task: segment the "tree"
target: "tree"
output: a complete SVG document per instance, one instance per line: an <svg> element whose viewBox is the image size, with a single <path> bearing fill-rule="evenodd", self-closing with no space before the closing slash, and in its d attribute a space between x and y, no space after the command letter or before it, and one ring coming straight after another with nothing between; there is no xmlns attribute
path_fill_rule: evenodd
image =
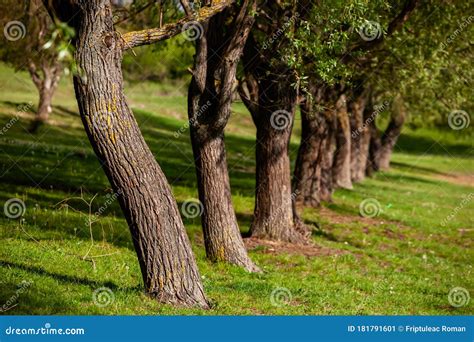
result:
<svg viewBox="0 0 474 342"><path fill-rule="evenodd" d="M367 173L371 174L376 170L388 168L392 151L401 132L403 124L407 121L412 128L433 125L441 125L445 128L452 128L449 121L460 111L460 123L465 124L468 120L468 113L472 108L472 101L469 101L470 95L465 92L472 76L470 42L461 36L468 37L472 27L468 24L474 19L464 16L469 10L469 5L465 3L448 2L440 9L439 4L433 0L420 3L404 26L378 53L379 61L371 66L374 81L371 85L374 91L372 98L389 98L392 102L390 116L386 128L380 132L374 120L371 125L370 161L367 165ZM425 27L436 27L436 30L424 30ZM460 134L468 133L470 130L462 130Z"/></svg>
<svg viewBox="0 0 474 342"><path fill-rule="evenodd" d="M289 145L298 97L297 75L285 59L284 46L288 44L289 36L297 23L298 14L291 4L283 2L267 2L260 10L257 20L244 48L243 59L245 77L240 81L239 92L242 99L251 114L254 123L257 129L256 142L256 187L254 215L250 230L253 237L299 243L305 242L308 231L299 218L293 205L294 193L292 194L289 152Z"/></svg>
<svg viewBox="0 0 474 342"><path fill-rule="evenodd" d="M74 75L74 87L81 117L90 142L118 198L121 207L130 229L141 270L146 293L161 302L189 306L208 307L197 266L175 201L168 183L161 169L144 140L137 123L124 97L121 64L123 51L141 45L154 43L180 33L184 24L193 19L186 17L173 24L167 24L160 28L129 32L122 35L115 31L110 0L73 0L69 1L43 0L47 8L61 20L72 25L77 33L75 40L75 59L79 73ZM200 21L204 21L225 8L231 2L220 2L213 6L207 7L197 14Z"/></svg>
<svg viewBox="0 0 474 342"><path fill-rule="evenodd" d="M30 132L36 132L40 125L47 121L52 110L52 99L58 84L65 63L70 56L68 45L64 43L68 41L74 33L67 25L55 25L44 9L40 0L29 0L24 2L23 12L14 14L21 16L21 20L9 21L5 26L5 38L10 41L1 48L2 59L13 65L18 70L24 70L28 71L39 95L39 101L34 120L31 125ZM2 11L11 18L18 7L7 4L2 4Z"/></svg>
<svg viewBox="0 0 474 342"><path fill-rule="evenodd" d="M417 2L410 0L399 6L387 7L387 1L379 1L365 4L358 2L322 2L304 16L305 22L299 26L292 48L295 55L300 56L292 63L305 81L302 86L303 95L319 103L313 105L313 115L306 115L307 110L302 110L304 127L294 176L293 187L307 194L296 199L299 203L314 206L319 204L323 197L330 201L332 190L338 187L352 188L352 181L363 180L368 152L369 130L364 124L364 116L368 93L369 83L367 79L372 61L377 59L378 51L373 51L382 46L386 36L390 36L407 21ZM326 133L329 146L325 149L334 156L316 153L306 146L323 146L324 139L318 129ZM381 15L387 23L386 35L382 35L382 29L380 24L367 21L366 17L374 14ZM323 111L317 108L332 109L333 116L320 116ZM327 130L322 129L322 122L326 122ZM321 95L316 95L314 89L320 89ZM331 17L329 24L326 17ZM315 193L321 191L323 195Z"/></svg>
<svg viewBox="0 0 474 342"><path fill-rule="evenodd" d="M255 11L255 0L244 0L240 7L234 6L211 18L209 23L203 25L202 37L197 40L194 68L188 94L188 110L190 125L190 131L197 176L199 197L204 209L201 216L206 250L208 258L214 261L225 261L242 267L251 272L259 271L247 254L241 235L232 202L226 156L224 137L224 129L230 116L232 100L235 88L237 65L254 19L251 12Z"/></svg>

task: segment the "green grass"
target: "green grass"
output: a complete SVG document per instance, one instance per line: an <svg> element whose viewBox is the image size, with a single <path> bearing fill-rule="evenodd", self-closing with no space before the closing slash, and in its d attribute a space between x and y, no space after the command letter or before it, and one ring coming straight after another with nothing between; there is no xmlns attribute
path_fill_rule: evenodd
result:
<svg viewBox="0 0 474 342"><path fill-rule="evenodd" d="M465 307L455 308L448 303L448 292L455 287L462 287L474 294L473 262L473 201L463 204L463 199L474 191L474 187L446 181L447 174L455 174L465 180L474 173L473 147L469 138L456 132L427 130L405 130L393 157L393 168L355 185L354 191L338 190L333 203L324 205L324 210L304 209L304 220L317 227L312 238L323 252L316 256L272 252L268 247L259 247L250 251L251 258L265 271L261 274L249 274L236 267L208 262L205 258L199 219L185 220L207 294L213 305L212 310L184 309L159 304L143 295L140 272L127 227L117 203L112 202L100 219L91 226L93 241L88 223L88 206L73 197L83 196L89 200L97 194L92 206L93 213L108 202L109 185L89 145L81 125L69 80L63 80L56 96L52 121L33 136L25 132L32 117L31 113L24 114L0 139L0 204L11 198L20 198L27 204L24 218L15 220L0 216L1 247L0 252L0 306L14 296L14 307L5 314L293 314L473 314L474 299ZM185 124L186 111L185 86L169 87L144 83L127 85L126 91L144 135L170 182L178 202L197 197L192 153L187 130L176 139L173 134ZM242 231L248 230L254 204L254 127L242 104L236 104L226 138L234 204ZM35 89L27 76L0 65L0 127L4 127L12 118L19 104L36 101ZM366 198L378 199L382 212L374 220L359 217L359 203ZM99 287L109 287L116 299L105 308L95 305L91 295ZM271 292L285 287L291 294L291 301L281 306L272 305ZM291 145L292 161L298 148L298 121ZM28 288L18 292L22 280L33 282ZM451 220L445 219L455 212Z"/></svg>

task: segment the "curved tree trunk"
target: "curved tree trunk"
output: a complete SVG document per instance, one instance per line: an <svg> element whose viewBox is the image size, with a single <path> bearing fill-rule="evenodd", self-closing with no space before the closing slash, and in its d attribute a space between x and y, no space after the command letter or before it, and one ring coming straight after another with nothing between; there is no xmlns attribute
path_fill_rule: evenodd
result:
<svg viewBox="0 0 474 342"><path fill-rule="evenodd" d="M75 13L73 21L77 34L75 59L80 73L74 77L74 86L82 120L89 139L115 192L119 195L118 199L130 229L141 270L146 293L161 302L189 306L197 306L208 308L196 263L177 206L166 178L142 136L137 123L123 95L123 82L121 67L123 41L120 35L114 29L110 2L105 0L77 0L80 8L71 8L68 2L55 2L59 13Z"/></svg>
<svg viewBox="0 0 474 342"><path fill-rule="evenodd" d="M353 182L359 182L365 178L365 174L369 151L370 135L369 129L367 126L367 121L366 114L367 116L366 106L368 98L366 92L363 92L356 95L356 96L353 100L349 102L348 107L350 112L351 134L351 178Z"/></svg>
<svg viewBox="0 0 474 342"><path fill-rule="evenodd" d="M249 31L253 23L253 18L247 14L253 6L254 1L245 1L240 11L233 22L235 30L230 30L230 36L225 34L222 28L230 14L226 12L217 15L211 19L204 35L197 43L194 75L189 88L188 101L188 110L190 122L190 130L197 175L199 197L204 209L201 217L207 257L213 261L223 261L240 266L251 272L256 272L260 271L249 258L243 242L232 202L224 138L224 129L230 116L230 108L232 101L235 79L236 68ZM218 73L220 86L216 87L215 77Z"/></svg>
<svg viewBox="0 0 474 342"><path fill-rule="evenodd" d="M333 180L335 188L339 188L352 189L351 174L351 135L349 117L347 111L346 95L342 94L337 101L335 106L337 126L336 137L336 150L334 155L333 168Z"/></svg>
<svg viewBox="0 0 474 342"><path fill-rule="evenodd" d="M384 170L389 170L391 156L395 145L401 133L402 128L405 120L406 115L404 106L400 97L397 97L393 104L393 111L391 119L388 126L384 132L381 139L381 147L378 153L378 163L379 169Z"/></svg>

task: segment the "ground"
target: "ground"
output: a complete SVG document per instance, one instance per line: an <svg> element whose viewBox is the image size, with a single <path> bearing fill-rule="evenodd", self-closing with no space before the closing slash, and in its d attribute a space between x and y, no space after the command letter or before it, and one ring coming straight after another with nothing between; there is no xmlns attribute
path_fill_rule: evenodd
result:
<svg viewBox="0 0 474 342"><path fill-rule="evenodd" d="M4 128L0 137L0 205L12 198L21 199L27 205L23 218L10 219L1 214L0 221L0 304L9 303L4 314L238 314L277 314L294 315L317 314L474 314L474 301L461 307L451 306L447 296L453 288L461 287L473 294L474 227L473 222L474 163L472 139L456 131L406 128L396 148L391 169L355 185L353 190L336 190L333 202L316 209L306 208L302 214L305 221L314 228L312 239L314 245L302 247L249 239L245 240L252 258L264 271L260 274L249 274L237 267L210 263L205 257L199 218L184 219L197 259L205 289L212 306L210 310L176 308L160 304L144 296L139 268L125 221L112 195L106 178L89 145L78 115L70 80L63 80L54 101L52 120L35 135L25 132L32 118L32 111L18 112L18 105L36 104L36 91L27 76L0 65L0 127ZM179 205L197 196L194 168L186 121L185 85L178 83L166 86L147 83L127 84L125 90L144 135L171 184ZM250 117L241 104L236 103L226 137L233 198L242 233L248 232L254 201L254 163L255 131ZM360 216L359 204L366 199L377 199L381 210L377 217L367 218ZM298 148L299 124L297 120L291 146L293 161ZM100 207L104 213L90 225L89 220ZM108 288L99 301L93 295L100 288ZM81 198L88 202L95 196L90 208Z"/></svg>

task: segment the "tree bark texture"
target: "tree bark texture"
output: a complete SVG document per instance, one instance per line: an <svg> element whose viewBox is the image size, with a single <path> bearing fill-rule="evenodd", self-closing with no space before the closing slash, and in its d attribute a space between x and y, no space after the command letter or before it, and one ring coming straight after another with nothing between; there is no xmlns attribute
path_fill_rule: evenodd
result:
<svg viewBox="0 0 474 342"><path fill-rule="evenodd" d="M351 135L351 178L352 182L357 182L362 181L365 177L365 172L368 158L370 138L370 132L367 123L368 120L367 115L366 106L368 98L367 92L363 91L359 91L348 103L348 109L350 113Z"/></svg>
<svg viewBox="0 0 474 342"><path fill-rule="evenodd" d="M102 0L79 0L71 2L56 2L56 12L64 17L69 13L74 15L74 24L76 31L76 48L75 59L80 73L74 77L74 86L82 120L92 146L100 161L113 189L118 195L119 202L130 229L141 270L146 293L160 302L188 306L208 307L200 277L187 235L169 185L162 171L144 140L137 123L123 95L123 81L121 69L123 42L121 35L114 30L110 1Z"/></svg>
<svg viewBox="0 0 474 342"><path fill-rule="evenodd" d="M341 94L335 105L337 127L336 134L336 150L334 154L333 169L333 182L335 188L339 188L352 189L351 174L351 134L349 118L347 110L347 99L345 94Z"/></svg>
<svg viewBox="0 0 474 342"><path fill-rule="evenodd" d="M232 202L224 138L224 129L230 116L232 99L236 82L235 73L247 37L254 20L253 16L249 15L250 11L255 8L255 1L245 0L239 12L237 7L225 11L213 17L204 28L204 35L197 41L194 71L188 94L188 111L190 123L190 130L196 168L199 196L204 209L201 217L207 257L213 261L222 261L237 265L251 272L259 272L259 268L250 260L243 242ZM227 35L223 29L226 21L233 17L232 24L227 27Z"/></svg>
<svg viewBox="0 0 474 342"><path fill-rule="evenodd" d="M252 236L264 239L285 241L297 243L305 242L308 232L306 228L294 214L293 201L294 195L291 188L291 177L289 153L289 145L297 101L298 93L297 88L292 85L295 81L294 74L284 66L268 63L261 59L260 53L251 35L244 50L245 87L240 87L240 93L243 101L249 110L257 129L256 154L256 200L251 231Z"/></svg>

